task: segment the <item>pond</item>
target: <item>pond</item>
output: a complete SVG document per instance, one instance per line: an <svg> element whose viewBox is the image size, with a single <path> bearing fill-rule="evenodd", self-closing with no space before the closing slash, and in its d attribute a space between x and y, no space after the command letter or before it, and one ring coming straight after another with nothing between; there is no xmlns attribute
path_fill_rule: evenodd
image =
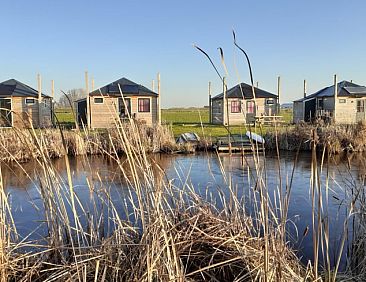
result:
<svg viewBox="0 0 366 282"><path fill-rule="evenodd" d="M217 155L213 153L202 153L193 155L155 155L149 156L165 171L167 179L179 187L188 182L201 195L212 194L214 198L220 190L225 196L229 182L240 197L248 198L248 213L251 213L250 200L254 188L253 173L255 173L253 156L248 155L244 158L239 154L227 154ZM260 161L265 164L264 177L270 196L278 192L278 188L281 184L283 192L292 179L292 187L288 215L289 244L295 248L299 257L305 262L313 258L312 225L312 207L311 186L312 170L310 153L299 153L294 169L296 153L282 152L280 158L275 155L258 156ZM329 203L324 208L323 213L329 225L331 261L333 265L337 256L343 234L344 224L348 211L347 206L353 186L360 185L365 174L364 158L359 155L344 155L334 157L319 170L323 200ZM9 196L13 216L18 232L22 237L33 238L42 237L47 232L44 224L43 205L38 187L38 167L34 161L20 166L13 164L1 164L4 187ZM90 197L90 186L97 190L100 185L108 186L109 195L116 203L117 208L123 210L123 198L129 196L126 192L126 180L121 173L117 163L111 159L99 156L69 158L72 179L78 198L82 201L87 201ZM64 159L55 159L52 165L66 183L67 171ZM347 248L345 248L341 262L341 269L345 266ZM348 230L347 243L351 240L352 231ZM275 205L275 197L271 196L272 204ZM325 188L327 178L329 190ZM321 155L317 160L320 167ZM306 229L310 232L303 236ZM95 205L102 207L101 203Z"/></svg>

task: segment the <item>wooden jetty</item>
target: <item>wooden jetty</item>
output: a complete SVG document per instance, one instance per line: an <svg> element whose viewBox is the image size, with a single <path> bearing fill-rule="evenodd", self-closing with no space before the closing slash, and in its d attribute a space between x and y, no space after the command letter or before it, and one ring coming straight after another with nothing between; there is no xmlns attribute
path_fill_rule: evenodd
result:
<svg viewBox="0 0 366 282"><path fill-rule="evenodd" d="M217 140L214 146L215 149L219 152L233 152L231 153L238 152L249 153L258 152L256 151L262 152L264 148L264 144L261 142L257 142L259 141L254 139L256 138L250 138L247 133L246 135L233 135L222 137L217 138Z"/></svg>

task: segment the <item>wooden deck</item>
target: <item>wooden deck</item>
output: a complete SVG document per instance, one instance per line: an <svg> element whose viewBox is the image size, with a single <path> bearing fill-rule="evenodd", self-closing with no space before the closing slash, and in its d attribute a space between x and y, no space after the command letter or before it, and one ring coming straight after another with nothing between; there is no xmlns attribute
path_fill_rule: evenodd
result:
<svg viewBox="0 0 366 282"><path fill-rule="evenodd" d="M283 116L266 116L263 115L259 116L255 116L255 123L261 124L263 125L268 124L270 125L283 123L283 119L282 121Z"/></svg>
<svg viewBox="0 0 366 282"><path fill-rule="evenodd" d="M263 151L263 145L258 143L259 144L252 143L248 137L244 135L245 136L237 135L231 135L233 136L219 137L216 142L215 146L218 152L234 152L251 153L259 151Z"/></svg>

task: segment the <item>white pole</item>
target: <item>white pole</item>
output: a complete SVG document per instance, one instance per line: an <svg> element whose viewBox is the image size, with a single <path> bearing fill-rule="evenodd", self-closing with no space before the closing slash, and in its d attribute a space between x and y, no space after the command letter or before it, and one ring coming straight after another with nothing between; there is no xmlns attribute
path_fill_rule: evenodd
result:
<svg viewBox="0 0 366 282"><path fill-rule="evenodd" d="M278 96L277 101L277 115L281 114L280 113L280 103L281 87L281 78L282 77L278 76L277 81L277 92Z"/></svg>
<svg viewBox="0 0 366 282"><path fill-rule="evenodd" d="M335 73L334 78L334 110L333 119L335 123L336 121L336 108L338 97L337 98L338 94L338 89L337 80L337 76Z"/></svg>
<svg viewBox="0 0 366 282"><path fill-rule="evenodd" d="M209 123L212 123L212 108L211 93L211 82L209 82L208 87L209 108Z"/></svg>
<svg viewBox="0 0 366 282"><path fill-rule="evenodd" d="M86 91L87 107L87 125L88 129L91 129L91 110L89 94L88 71L85 71L85 81Z"/></svg>
<svg viewBox="0 0 366 282"><path fill-rule="evenodd" d="M52 124L56 124L54 122L54 103L55 89L54 80L51 80L51 95L52 97L50 105L51 121Z"/></svg>
<svg viewBox="0 0 366 282"><path fill-rule="evenodd" d="M158 123L161 124L161 86L160 73L157 74L158 86Z"/></svg>
<svg viewBox="0 0 366 282"><path fill-rule="evenodd" d="M228 107L227 102L228 102L227 100L225 83L226 85L226 79L227 78L223 77L223 125L227 125L227 121L228 113L227 114Z"/></svg>
<svg viewBox="0 0 366 282"><path fill-rule="evenodd" d="M38 111L39 116L38 121L38 127L41 127L42 125L42 109L41 105L42 101L42 86L41 75L39 74L37 75L38 85Z"/></svg>

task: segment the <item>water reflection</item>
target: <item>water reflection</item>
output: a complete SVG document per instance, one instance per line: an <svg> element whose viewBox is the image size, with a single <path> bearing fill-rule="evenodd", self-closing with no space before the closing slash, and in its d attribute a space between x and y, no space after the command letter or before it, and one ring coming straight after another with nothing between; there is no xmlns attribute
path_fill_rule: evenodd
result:
<svg viewBox="0 0 366 282"><path fill-rule="evenodd" d="M277 213L275 196L281 188L283 192L292 183L291 197L288 216L288 228L291 233L290 241L293 246L299 250L299 255L304 257L304 261L312 258L313 247L311 231L303 238L303 231L312 226L311 174L311 155L307 153L301 153L295 166L295 153L281 152L280 161L275 155L260 156L258 161L265 169L257 171L255 158L249 155L245 156L224 154L219 156L212 154L184 155L155 155L149 156L151 162L158 165L154 170L164 170L167 178L173 182L176 186L181 187L185 184L191 184L197 192L203 195L210 193L216 196L219 189L223 194L228 193L227 185L231 185L240 197L246 197L250 206L251 195L256 191L256 174L261 174L272 198L273 208ZM353 186L363 183L366 171L365 158L358 154L333 156L330 160L323 160L319 155L318 166L323 199L328 203L323 212L329 223L330 245L333 263L338 251L340 239L343 233L343 225L347 212L346 202ZM2 164L2 173L6 190L9 194L14 217L19 233L25 235L36 230L35 234L44 234L46 227L38 222L45 219L42 212L43 206L37 186L37 180L41 168L34 162L22 164L22 168L15 164ZM126 178L121 172L119 165L112 159L99 156L70 158L71 173L76 193L80 199L87 202L91 201L93 192L102 187L116 203L117 208L124 212L123 199L129 196L123 193L127 183L131 180L127 160L122 159L120 165L126 169ZM66 184L67 182L66 163L64 159L58 159L53 161L52 165ZM103 208L103 203L97 202L92 208Z"/></svg>

